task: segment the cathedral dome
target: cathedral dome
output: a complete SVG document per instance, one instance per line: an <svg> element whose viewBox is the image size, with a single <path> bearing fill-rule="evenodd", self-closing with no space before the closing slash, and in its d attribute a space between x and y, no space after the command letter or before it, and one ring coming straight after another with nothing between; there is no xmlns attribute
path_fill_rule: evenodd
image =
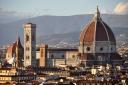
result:
<svg viewBox="0 0 128 85"><path fill-rule="evenodd" d="M98 9L97 7L97 12L95 16L89 24L83 28L83 30L80 35L80 43L87 43L99 41L108 41L114 43L116 43L116 40L114 35L112 31L108 25L101 19L99 10Z"/></svg>
<svg viewBox="0 0 128 85"><path fill-rule="evenodd" d="M99 9L98 11L98 7L97 6L97 11L94 17L87 26L84 27L83 30L80 35L79 53L80 54L79 57L80 60L85 62L86 66L100 65L113 64L120 64L122 63L121 58L116 52L116 40L114 34L109 26L101 19Z"/></svg>

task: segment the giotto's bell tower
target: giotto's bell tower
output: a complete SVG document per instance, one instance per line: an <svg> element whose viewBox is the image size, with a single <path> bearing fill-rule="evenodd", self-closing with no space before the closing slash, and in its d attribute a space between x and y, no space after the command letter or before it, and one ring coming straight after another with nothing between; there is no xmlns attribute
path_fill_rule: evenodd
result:
<svg viewBox="0 0 128 85"><path fill-rule="evenodd" d="M35 66L36 64L36 24L30 23L26 23L24 26L24 64L25 68L27 66Z"/></svg>

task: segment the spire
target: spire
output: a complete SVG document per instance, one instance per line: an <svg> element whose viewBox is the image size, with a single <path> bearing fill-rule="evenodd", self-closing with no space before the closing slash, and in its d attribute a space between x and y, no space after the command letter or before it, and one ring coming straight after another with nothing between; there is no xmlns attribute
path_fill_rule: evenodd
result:
<svg viewBox="0 0 128 85"><path fill-rule="evenodd" d="M20 39L19 35L18 34L17 32L17 41L16 39L17 45L19 43Z"/></svg>
<svg viewBox="0 0 128 85"><path fill-rule="evenodd" d="M21 37L17 36L17 41L16 42L18 47L22 47L21 43L20 38Z"/></svg>
<svg viewBox="0 0 128 85"><path fill-rule="evenodd" d="M100 17L100 12L98 6L97 7L97 16Z"/></svg>
<svg viewBox="0 0 128 85"><path fill-rule="evenodd" d="M20 43L20 37L18 35L17 40L17 42Z"/></svg>
<svg viewBox="0 0 128 85"><path fill-rule="evenodd" d="M97 5L97 10L95 16L96 18L100 18L100 12L98 7Z"/></svg>

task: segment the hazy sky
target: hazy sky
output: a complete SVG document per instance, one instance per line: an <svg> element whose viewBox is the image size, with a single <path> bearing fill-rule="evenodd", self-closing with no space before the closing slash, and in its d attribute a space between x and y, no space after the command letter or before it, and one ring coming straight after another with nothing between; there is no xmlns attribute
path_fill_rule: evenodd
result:
<svg viewBox="0 0 128 85"><path fill-rule="evenodd" d="M126 12L126 11L128 7L128 0L0 0L0 14L4 15L8 14L12 15L10 14L21 16L31 16L48 15L58 15L63 16L70 15L83 14L94 13L96 10L96 6L99 5L99 9L100 9L102 13L112 13L127 14L128 12Z"/></svg>
<svg viewBox="0 0 128 85"><path fill-rule="evenodd" d="M128 16L128 0L0 0L0 27L2 23L3 24L4 24L19 20L33 17L45 15L49 15L64 16L72 15L87 14L94 14L96 12L96 8L98 4L100 10L103 15L103 13L112 14L127 14ZM3 29L0 29L0 33L1 31Z"/></svg>

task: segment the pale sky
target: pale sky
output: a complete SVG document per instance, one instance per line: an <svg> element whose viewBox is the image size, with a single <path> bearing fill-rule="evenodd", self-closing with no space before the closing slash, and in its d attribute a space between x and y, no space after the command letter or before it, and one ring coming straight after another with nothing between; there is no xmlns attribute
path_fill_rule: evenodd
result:
<svg viewBox="0 0 128 85"><path fill-rule="evenodd" d="M89 13L93 14L96 10L96 6L98 5L100 10L102 13L106 13L110 14L113 13L117 13L121 14L122 11L125 15L124 10L126 11L126 8L128 8L128 0L0 0L0 14L9 14L9 13L14 15L23 16L30 15L28 16L33 16L48 15L65 16L69 15L86 14L91 14Z"/></svg>

